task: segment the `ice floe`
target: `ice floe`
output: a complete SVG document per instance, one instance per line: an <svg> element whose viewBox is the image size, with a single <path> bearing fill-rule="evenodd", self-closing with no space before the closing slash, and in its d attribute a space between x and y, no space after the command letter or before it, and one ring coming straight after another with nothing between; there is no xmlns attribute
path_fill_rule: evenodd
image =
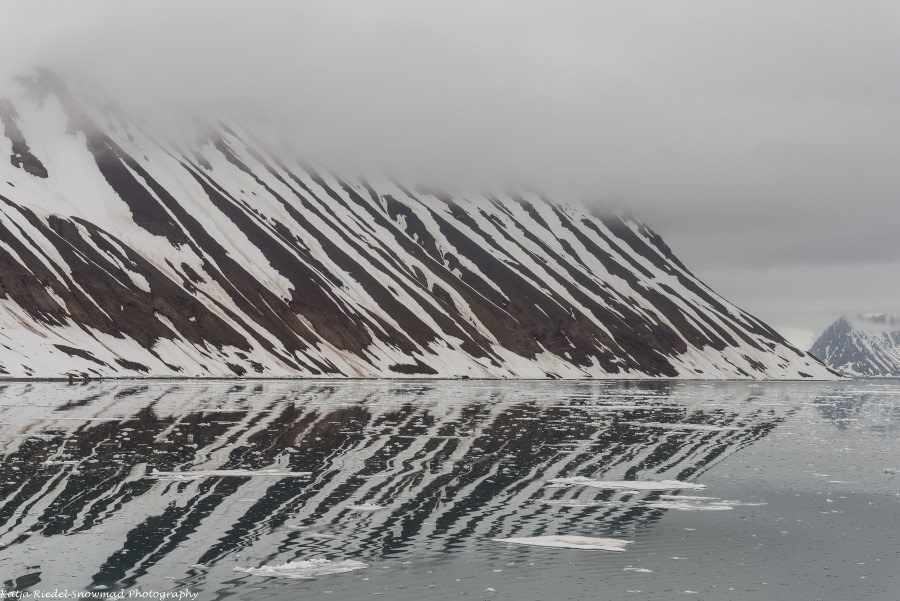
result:
<svg viewBox="0 0 900 601"><path fill-rule="evenodd" d="M661 509L685 511L712 511L733 510L735 506L725 502L719 501L713 501L708 503L695 501L686 501L663 500L645 503L643 506L654 509Z"/></svg>
<svg viewBox="0 0 900 601"><path fill-rule="evenodd" d="M699 424L679 422L672 423L660 422L625 421L620 424L630 425L648 428L679 430L710 431L710 432L729 431L736 431L742 429L734 426L727 426L707 424Z"/></svg>
<svg viewBox="0 0 900 601"><path fill-rule="evenodd" d="M609 538L600 538L570 535L548 535L532 537L517 537L502 539L491 539L496 542L534 546L588 550L598 550L618 552L625 551L627 545L632 544L633 541Z"/></svg>
<svg viewBox="0 0 900 601"><path fill-rule="evenodd" d="M766 505L766 502L744 502L736 500L724 500L717 497L681 495L668 495L664 494L653 500L638 500L627 503L623 501L582 501L571 499L548 499L543 501L544 504L572 508L586 508L591 507L632 505L654 509L668 509L684 511L716 511L731 510L738 506L755 506Z"/></svg>
<svg viewBox="0 0 900 601"><path fill-rule="evenodd" d="M294 472L270 469L255 470L237 469L232 469L228 470L204 470L173 472L151 471L143 477L166 481L189 481L215 477L262 477L295 478L306 477L311 474L308 472Z"/></svg>
<svg viewBox="0 0 900 601"><path fill-rule="evenodd" d="M619 501L583 501L564 499L547 499L543 501L544 504L551 505L574 508L598 507L603 506L620 506L626 503Z"/></svg>
<svg viewBox="0 0 900 601"><path fill-rule="evenodd" d="M254 568L235 567L233 571L262 576L303 579L312 579L319 576L349 572L366 568L368 564L354 560L345 560L333 562L325 559L311 559L294 561L279 565L265 566Z"/></svg>
<svg viewBox="0 0 900 601"><path fill-rule="evenodd" d="M350 505L346 506L347 509L354 511L363 512L367 512L378 511L386 508L385 507L377 504L371 503L360 503L362 504Z"/></svg>
<svg viewBox="0 0 900 601"><path fill-rule="evenodd" d="M557 478L549 480L552 485L561 486L584 486L603 489L614 490L695 490L705 489L706 485L675 480L647 481L632 480L612 481L596 480L580 476L565 478Z"/></svg>

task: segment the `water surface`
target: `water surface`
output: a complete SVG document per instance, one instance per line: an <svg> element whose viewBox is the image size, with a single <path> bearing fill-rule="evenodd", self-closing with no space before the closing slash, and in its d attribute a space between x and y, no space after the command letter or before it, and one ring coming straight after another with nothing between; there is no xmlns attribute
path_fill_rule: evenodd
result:
<svg viewBox="0 0 900 601"><path fill-rule="evenodd" d="M894 471L900 468L900 382L884 380L840 383L280 381L168 381L5 384L0 393L0 588L15 590L128 591L193 591L202 599L448 599L452 598L569 599L896 599L900 584L900 482Z"/></svg>

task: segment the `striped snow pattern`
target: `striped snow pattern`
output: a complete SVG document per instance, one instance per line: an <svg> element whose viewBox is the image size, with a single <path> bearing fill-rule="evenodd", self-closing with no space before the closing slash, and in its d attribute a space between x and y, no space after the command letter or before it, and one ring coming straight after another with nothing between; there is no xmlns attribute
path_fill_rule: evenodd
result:
<svg viewBox="0 0 900 601"><path fill-rule="evenodd" d="M27 80L22 95L0 103L0 155L12 157L0 174L0 375L21 377L98 376L265 376L541 378L634 377L755 378L829 378L833 375L813 357L796 349L765 324L719 297L689 272L655 233L633 218L589 212L530 193L455 193L397 182L389 178L346 179L272 152L246 124L218 121L202 124L188 143L160 141L148 127L113 108L83 103L50 73Z"/></svg>
<svg viewBox="0 0 900 601"><path fill-rule="evenodd" d="M182 586L198 588L234 578L233 566L257 567L313 558L375 562L405 557L435 557L446 552L498 544L492 540L549 535L608 537L630 540L665 514L664 502L677 491L615 489L553 484L556 479L628 480L695 483L705 471L771 432L793 409L776 404L784 391L725 382L706 389L690 383L554 382L447 382L331 381L97 382L75 387L51 383L8 383L0 393L0 563L7 578L19 579L38 570L42 582L76 589L99 585L127 588L177 577ZM717 496L714 487L684 494Z"/></svg>

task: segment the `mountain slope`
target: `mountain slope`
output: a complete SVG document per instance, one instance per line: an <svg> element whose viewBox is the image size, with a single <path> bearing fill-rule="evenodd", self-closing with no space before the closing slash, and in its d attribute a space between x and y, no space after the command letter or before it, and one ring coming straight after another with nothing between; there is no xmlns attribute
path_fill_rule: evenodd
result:
<svg viewBox="0 0 900 601"><path fill-rule="evenodd" d="M900 317L887 315L842 317L829 326L812 346L810 352L837 371L851 375L900 377Z"/></svg>
<svg viewBox="0 0 900 601"><path fill-rule="evenodd" d="M627 217L593 215L531 195L456 195L379 180L347 180L271 153L249 130L235 123L207 123L197 138L178 145L154 139L141 124L118 111L80 101L49 73L26 81L26 93L0 105L0 152L11 157L0 178L0 365L9 376L103 375L218 376L228 375L373 377L390 376L549 377L733 377L766 378L831 377L830 372L813 358L797 350L766 325L720 298L694 277L651 229Z"/></svg>

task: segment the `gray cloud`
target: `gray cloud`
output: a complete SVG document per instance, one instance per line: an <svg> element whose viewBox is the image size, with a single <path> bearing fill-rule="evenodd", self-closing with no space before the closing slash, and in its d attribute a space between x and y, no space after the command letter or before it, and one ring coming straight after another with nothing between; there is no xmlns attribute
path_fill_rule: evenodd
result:
<svg viewBox="0 0 900 601"><path fill-rule="evenodd" d="M4 2L0 30L0 71L12 72L36 60L76 72L142 108L178 107L193 111L230 110L251 105L273 114L292 142L313 154L479 185L521 182L593 203L625 206L655 227L693 270L730 299L804 340L841 312L900 309L900 201L900 4L883 0L862 5L835 0L656 3L559 1L430 2L424 1L296 3L278 2L41 2Z"/></svg>

